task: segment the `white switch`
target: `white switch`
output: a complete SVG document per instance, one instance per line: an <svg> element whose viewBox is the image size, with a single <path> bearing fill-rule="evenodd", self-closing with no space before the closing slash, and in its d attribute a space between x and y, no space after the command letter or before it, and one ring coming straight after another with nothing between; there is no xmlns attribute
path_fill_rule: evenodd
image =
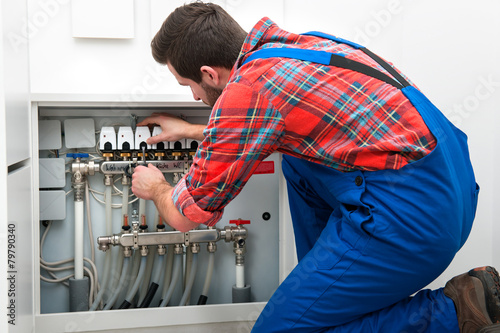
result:
<svg viewBox="0 0 500 333"><path fill-rule="evenodd" d="M188 139L186 139L186 148L190 150L197 150L197 149L200 144L200 142L196 140Z"/></svg>
<svg viewBox="0 0 500 333"><path fill-rule="evenodd" d="M169 143L166 141L161 141L161 142L154 144L150 145L153 150L159 149L160 150L165 150L169 148ZM162 130L160 126L155 126L153 129L153 131L152 136L156 136L162 133ZM161 144L163 144L163 148L162 146Z"/></svg>
<svg viewBox="0 0 500 333"><path fill-rule="evenodd" d="M114 127L107 127L107 126L101 128L100 137L100 142L99 146L101 151L105 151L116 150L117 145L116 144L116 133Z"/></svg>
<svg viewBox="0 0 500 333"><path fill-rule="evenodd" d="M117 146L118 150L123 150L128 151L132 149L134 149L134 135L131 127L119 127L117 138Z"/></svg>
<svg viewBox="0 0 500 333"><path fill-rule="evenodd" d="M136 127L135 138L135 149L138 150L142 150L141 145L146 145L147 149L151 149L151 145L147 145L146 140L151 137L150 129L146 126L138 126L140 127Z"/></svg>

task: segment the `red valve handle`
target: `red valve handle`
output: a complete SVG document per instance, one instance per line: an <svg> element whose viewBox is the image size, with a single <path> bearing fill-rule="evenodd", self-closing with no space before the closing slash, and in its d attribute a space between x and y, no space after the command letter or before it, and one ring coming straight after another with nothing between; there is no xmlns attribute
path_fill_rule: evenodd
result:
<svg viewBox="0 0 500 333"><path fill-rule="evenodd" d="M239 219L235 220L230 220L229 223L232 224L236 224L238 226L244 224L250 224L250 220L246 220Z"/></svg>

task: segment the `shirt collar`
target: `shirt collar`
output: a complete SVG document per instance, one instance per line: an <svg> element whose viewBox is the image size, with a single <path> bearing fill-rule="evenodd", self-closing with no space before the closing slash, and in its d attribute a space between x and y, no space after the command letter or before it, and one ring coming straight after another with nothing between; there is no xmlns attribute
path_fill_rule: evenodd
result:
<svg viewBox="0 0 500 333"><path fill-rule="evenodd" d="M250 31L245 40L241 49L238 57L236 62L231 71L230 78L247 56L269 40L271 35L274 35L276 31L280 29L272 20L267 17L263 17Z"/></svg>

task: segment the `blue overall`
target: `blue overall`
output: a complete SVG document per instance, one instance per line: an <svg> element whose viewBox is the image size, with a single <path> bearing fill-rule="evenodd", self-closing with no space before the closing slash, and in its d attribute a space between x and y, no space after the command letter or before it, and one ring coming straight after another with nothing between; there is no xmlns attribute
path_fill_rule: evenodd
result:
<svg viewBox="0 0 500 333"><path fill-rule="evenodd" d="M398 170L340 172L328 167L289 156L283 156L282 167L286 179L299 263L274 293L254 325L253 332L459 332L453 301L445 296L442 288L437 290L421 290L444 271L468 237L475 214L479 189L475 180L468 152L466 135L452 125L422 93L408 83L385 62L357 44L319 33L308 33L332 39L362 49L391 73L392 78L379 72L372 75L369 71L341 58L338 66L360 71L379 78L398 87L419 112L437 141L436 148L425 157ZM275 56L299 59L336 66L337 60L331 60L343 56L320 51L285 49L258 50L248 60Z"/></svg>

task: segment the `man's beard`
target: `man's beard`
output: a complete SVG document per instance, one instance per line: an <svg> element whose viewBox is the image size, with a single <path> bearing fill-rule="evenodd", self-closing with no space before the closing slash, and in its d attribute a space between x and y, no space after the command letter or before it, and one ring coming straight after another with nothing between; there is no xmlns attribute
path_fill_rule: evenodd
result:
<svg viewBox="0 0 500 333"><path fill-rule="evenodd" d="M206 104L212 107L214 106L217 100L220 96L222 93L222 89L213 88L203 82L199 84L202 89L203 89L206 94L207 101L202 101Z"/></svg>

